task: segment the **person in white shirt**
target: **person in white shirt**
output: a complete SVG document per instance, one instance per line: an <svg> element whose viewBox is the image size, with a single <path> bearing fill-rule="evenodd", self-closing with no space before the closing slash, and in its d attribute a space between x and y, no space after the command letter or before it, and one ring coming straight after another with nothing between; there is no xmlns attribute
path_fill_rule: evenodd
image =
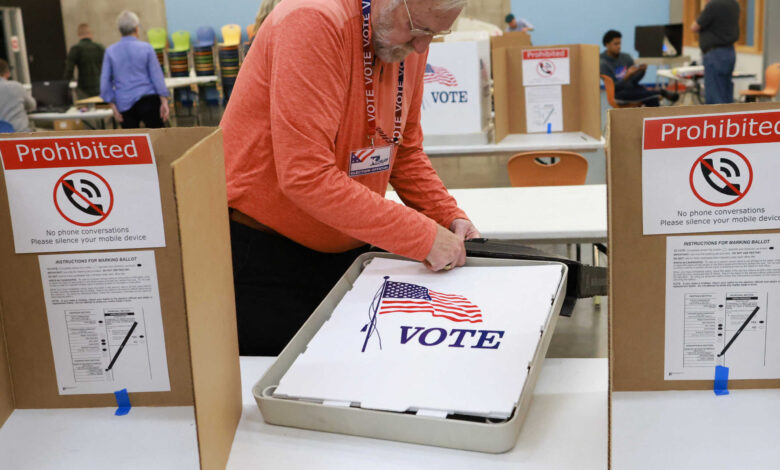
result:
<svg viewBox="0 0 780 470"><path fill-rule="evenodd" d="M15 132L30 131L27 113L35 109L36 103L34 99L23 87L20 83L10 80L10 65L4 60L0 58L0 120L10 123Z"/></svg>

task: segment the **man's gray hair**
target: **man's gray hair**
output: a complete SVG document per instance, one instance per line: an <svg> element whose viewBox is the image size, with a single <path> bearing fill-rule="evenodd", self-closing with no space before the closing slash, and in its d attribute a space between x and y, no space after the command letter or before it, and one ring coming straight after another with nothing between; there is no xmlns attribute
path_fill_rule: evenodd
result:
<svg viewBox="0 0 780 470"><path fill-rule="evenodd" d="M468 0L426 0L426 1L434 3L433 9L441 11L446 11L458 8L462 8L466 6ZM401 3L404 0L392 0L389 6L393 7Z"/></svg>
<svg viewBox="0 0 780 470"><path fill-rule="evenodd" d="M133 12L128 10L124 10L118 15L117 22L118 28L122 36L127 36L133 34L140 24L138 16Z"/></svg>

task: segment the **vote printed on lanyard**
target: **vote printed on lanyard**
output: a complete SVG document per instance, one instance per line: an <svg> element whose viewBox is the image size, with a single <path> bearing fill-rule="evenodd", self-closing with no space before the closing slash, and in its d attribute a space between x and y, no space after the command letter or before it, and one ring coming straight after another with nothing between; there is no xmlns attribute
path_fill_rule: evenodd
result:
<svg viewBox="0 0 780 470"><path fill-rule="evenodd" d="M405 66L404 61L400 62L398 75L396 99L394 103L395 109L394 127L392 137L387 136L383 130L377 126L374 78L373 74L374 52L371 45L370 35L371 9L371 0L362 0L362 13L363 17L362 30L364 87L366 104L367 128L368 132L367 136L373 148L375 144L374 139L377 135L386 142L395 145L399 145L402 138L402 122Z"/></svg>
<svg viewBox="0 0 780 470"><path fill-rule="evenodd" d="M389 170L393 147L393 144L380 147L370 147L353 151L350 154L350 158L349 177L355 177L385 171Z"/></svg>

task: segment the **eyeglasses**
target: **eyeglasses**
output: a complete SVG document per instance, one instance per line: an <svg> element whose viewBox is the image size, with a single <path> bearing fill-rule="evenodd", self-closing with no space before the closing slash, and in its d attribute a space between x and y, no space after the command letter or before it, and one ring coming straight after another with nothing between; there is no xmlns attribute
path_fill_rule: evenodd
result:
<svg viewBox="0 0 780 470"><path fill-rule="evenodd" d="M428 30L420 29L415 28L412 19L409 8L408 7L407 0L403 0L404 5L408 14L410 23L410 35L415 38L420 37L424 37L437 38L442 37L451 33L451 30L445 30L437 32L433 32Z"/></svg>

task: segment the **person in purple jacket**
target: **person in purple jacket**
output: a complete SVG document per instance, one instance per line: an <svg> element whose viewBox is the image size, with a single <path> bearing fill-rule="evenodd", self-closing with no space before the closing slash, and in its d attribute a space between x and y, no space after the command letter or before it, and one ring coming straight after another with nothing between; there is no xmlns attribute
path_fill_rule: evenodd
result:
<svg viewBox="0 0 780 470"><path fill-rule="evenodd" d="M104 101L110 104L113 110L115 119L120 123L122 128L138 128L142 122L146 128L160 128L168 118L170 113L168 103L169 92L165 85L163 73L155 53L150 44L138 40L140 23L137 14L126 10L118 15L117 24L122 36L121 40L107 48L104 57L101 76L100 95Z"/></svg>

